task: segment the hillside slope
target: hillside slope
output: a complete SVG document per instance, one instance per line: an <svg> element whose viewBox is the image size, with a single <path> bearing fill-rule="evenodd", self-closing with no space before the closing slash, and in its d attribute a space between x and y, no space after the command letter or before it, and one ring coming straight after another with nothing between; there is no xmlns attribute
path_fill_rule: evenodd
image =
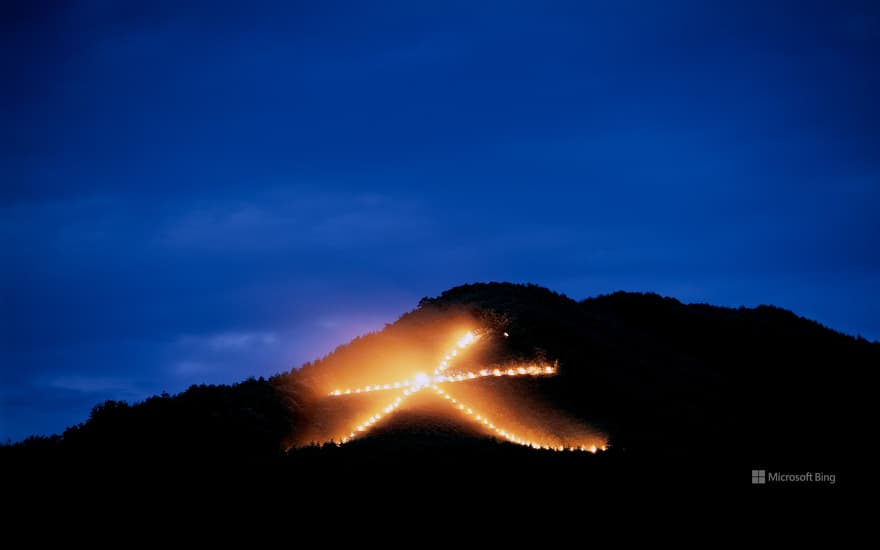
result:
<svg viewBox="0 0 880 550"><path fill-rule="evenodd" d="M402 466L393 456L420 456L419 448L432 448L431 460L439 460L437 453L464 453L469 460L538 453L504 444L467 444L476 435L464 426L428 420L406 411L382 430L343 448L286 450L291 444L308 444L310 434L340 407L327 404L327 388L341 378L357 386L378 369L389 370L437 356L452 328L467 325L508 333L502 343L489 346L472 360L484 364L539 358L559 363L558 375L524 383L498 381L505 389L553 406L560 414L607 434L611 447L606 456L562 460L582 471L591 464L625 463L633 468L674 463L697 465L708 471L721 465L743 469L766 467L844 470L852 441L849 432L855 412L849 398L871 367L880 364L880 344L845 336L784 310L767 306L734 309L684 303L650 294L620 293L577 301L534 285L490 283L460 286L420 302L419 306L380 332L358 338L324 358L268 380L251 380L232 386L197 386L177 396L162 395L134 405L109 402L95 408L89 420L50 438L38 437L0 448L0 460L12 465L51 469L88 465L135 465L149 462L150 468L240 464L287 467L285 475L297 477L299 472L341 467L349 460L382 462Z"/></svg>

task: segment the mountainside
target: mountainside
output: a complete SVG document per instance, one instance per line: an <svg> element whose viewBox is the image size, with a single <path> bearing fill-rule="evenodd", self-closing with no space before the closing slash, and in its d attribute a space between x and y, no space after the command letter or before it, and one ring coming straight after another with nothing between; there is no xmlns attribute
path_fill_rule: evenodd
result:
<svg viewBox="0 0 880 550"><path fill-rule="evenodd" d="M768 306L734 309L683 303L651 294L620 293L577 301L538 286L492 283L460 286L428 299L382 331L355 339L321 360L265 380L250 380L231 386L195 386L177 396L162 395L134 405L111 401L95 407L87 421L51 438L37 437L0 449L0 459L8 465L55 471L92 466L172 468L249 465L278 467L289 480L321 479L328 472L352 472L363 463L388 471L431 465L443 471L465 467L551 467L554 476L576 475L593 481L603 470L613 475L668 466L695 468L732 479L758 467L843 471L852 441L848 435L854 414L849 397L880 359L880 345L837 333L785 310ZM327 397L336 385L356 387L373 383L379 373L387 380L406 379L413 364L433 364L448 345L449 334L466 325L488 334L470 356L462 353L462 364L473 369L532 363L556 365L553 377L489 378L472 394L467 382L455 386L475 404L501 394L488 410L527 430L554 421L554 432L604 438L609 448L597 454L538 451L489 439L487 433L428 404L390 415L372 430L346 445L309 446L334 436L348 419L346 409L359 401Z"/></svg>

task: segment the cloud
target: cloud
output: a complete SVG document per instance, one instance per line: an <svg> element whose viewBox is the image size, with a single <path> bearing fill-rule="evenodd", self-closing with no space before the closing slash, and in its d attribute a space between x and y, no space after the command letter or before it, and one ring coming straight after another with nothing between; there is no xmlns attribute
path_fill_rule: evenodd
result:
<svg viewBox="0 0 880 550"><path fill-rule="evenodd" d="M266 346L275 344L277 341L277 336L272 332L228 332L214 335L207 340L208 347L213 350L221 351L224 350L242 350L257 346Z"/></svg>
<svg viewBox="0 0 880 550"><path fill-rule="evenodd" d="M173 369L175 373L182 376L199 375L211 372L214 368L212 366L202 362L190 360L176 362Z"/></svg>
<svg viewBox="0 0 880 550"><path fill-rule="evenodd" d="M270 331L249 331L234 330L198 335L184 335L177 340L178 347L199 352L219 352L223 353L240 352L245 352L273 346L278 343L279 338L276 332Z"/></svg>
<svg viewBox="0 0 880 550"><path fill-rule="evenodd" d="M57 389L70 390L83 393L105 393L110 392L122 395L140 395L142 392L135 387L130 380L126 379L100 376L88 376L73 374L67 374L52 378L46 381L46 386Z"/></svg>
<svg viewBox="0 0 880 550"><path fill-rule="evenodd" d="M258 197L235 197L191 204L183 204L176 214L168 217L159 235L158 245L177 249L232 252L277 252L286 249L305 249L330 246L343 247L382 243L392 240L412 240L425 231L428 220L419 202L372 193L345 193L297 188L293 190L272 189Z"/></svg>

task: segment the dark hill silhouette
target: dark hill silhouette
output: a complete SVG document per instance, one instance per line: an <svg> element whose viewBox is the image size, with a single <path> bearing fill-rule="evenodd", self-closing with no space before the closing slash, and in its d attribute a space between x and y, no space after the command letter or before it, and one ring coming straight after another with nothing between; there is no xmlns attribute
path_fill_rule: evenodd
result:
<svg viewBox="0 0 880 550"><path fill-rule="evenodd" d="M460 286L420 302L418 307L381 331L354 340L323 359L268 379L250 380L230 386L195 386L176 396L161 395L133 405L110 401L95 407L87 421L53 437L33 437L19 443L0 447L0 460L7 476L27 470L58 475L111 468L123 472L168 469L189 473L222 470L226 475L258 467L289 483L348 483L361 478L362 465L368 464L375 478L401 476L401 472L437 471L449 476L491 470L532 471L540 486L667 479L712 475L716 483L746 484L750 468L841 472L851 451L854 413L849 399L871 368L880 364L880 344L841 334L774 306L735 309L684 303L655 294L619 293L577 301L538 286L490 283ZM559 376L534 381L542 396L569 414L609 433L611 448L607 453L543 453L482 437L452 423L425 419L416 413L404 413L368 437L346 445L285 450L329 409L324 397L330 374L359 381L358 363L374 357L392 364L440 350L444 323L460 323L464 318L510 332L505 347L489 347L478 360L488 362L542 356L559 362ZM400 357L382 355L392 342Z"/></svg>

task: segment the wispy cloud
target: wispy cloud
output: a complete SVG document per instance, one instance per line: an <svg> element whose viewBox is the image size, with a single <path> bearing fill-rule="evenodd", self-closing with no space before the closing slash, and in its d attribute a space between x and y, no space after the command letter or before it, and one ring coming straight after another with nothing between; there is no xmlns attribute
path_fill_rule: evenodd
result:
<svg viewBox="0 0 880 550"><path fill-rule="evenodd" d="M110 392L121 395L138 395L142 392L132 384L130 380L119 378L100 376L88 376L82 375L70 374L55 377L45 381L45 385L51 388L69 390L84 393L105 393Z"/></svg>
<svg viewBox="0 0 880 550"><path fill-rule="evenodd" d="M272 346L278 342L278 337L275 332L259 331L228 331L203 335L190 335L182 336L179 340L180 345L190 348L199 348L211 351L244 351L260 347Z"/></svg>
<svg viewBox="0 0 880 550"><path fill-rule="evenodd" d="M418 202L370 193L341 193L300 190L296 192L275 191L245 200L223 200L187 205L176 214L168 218L160 235L159 244L175 248L235 251L249 250L268 251L294 247L361 245L365 243L415 238L426 226L426 217Z"/></svg>
<svg viewBox="0 0 880 550"><path fill-rule="evenodd" d="M252 347L261 345L266 346L275 344L277 340L275 333L269 332L229 332L215 335L208 339L208 345L211 349L218 350L232 350L247 349Z"/></svg>

